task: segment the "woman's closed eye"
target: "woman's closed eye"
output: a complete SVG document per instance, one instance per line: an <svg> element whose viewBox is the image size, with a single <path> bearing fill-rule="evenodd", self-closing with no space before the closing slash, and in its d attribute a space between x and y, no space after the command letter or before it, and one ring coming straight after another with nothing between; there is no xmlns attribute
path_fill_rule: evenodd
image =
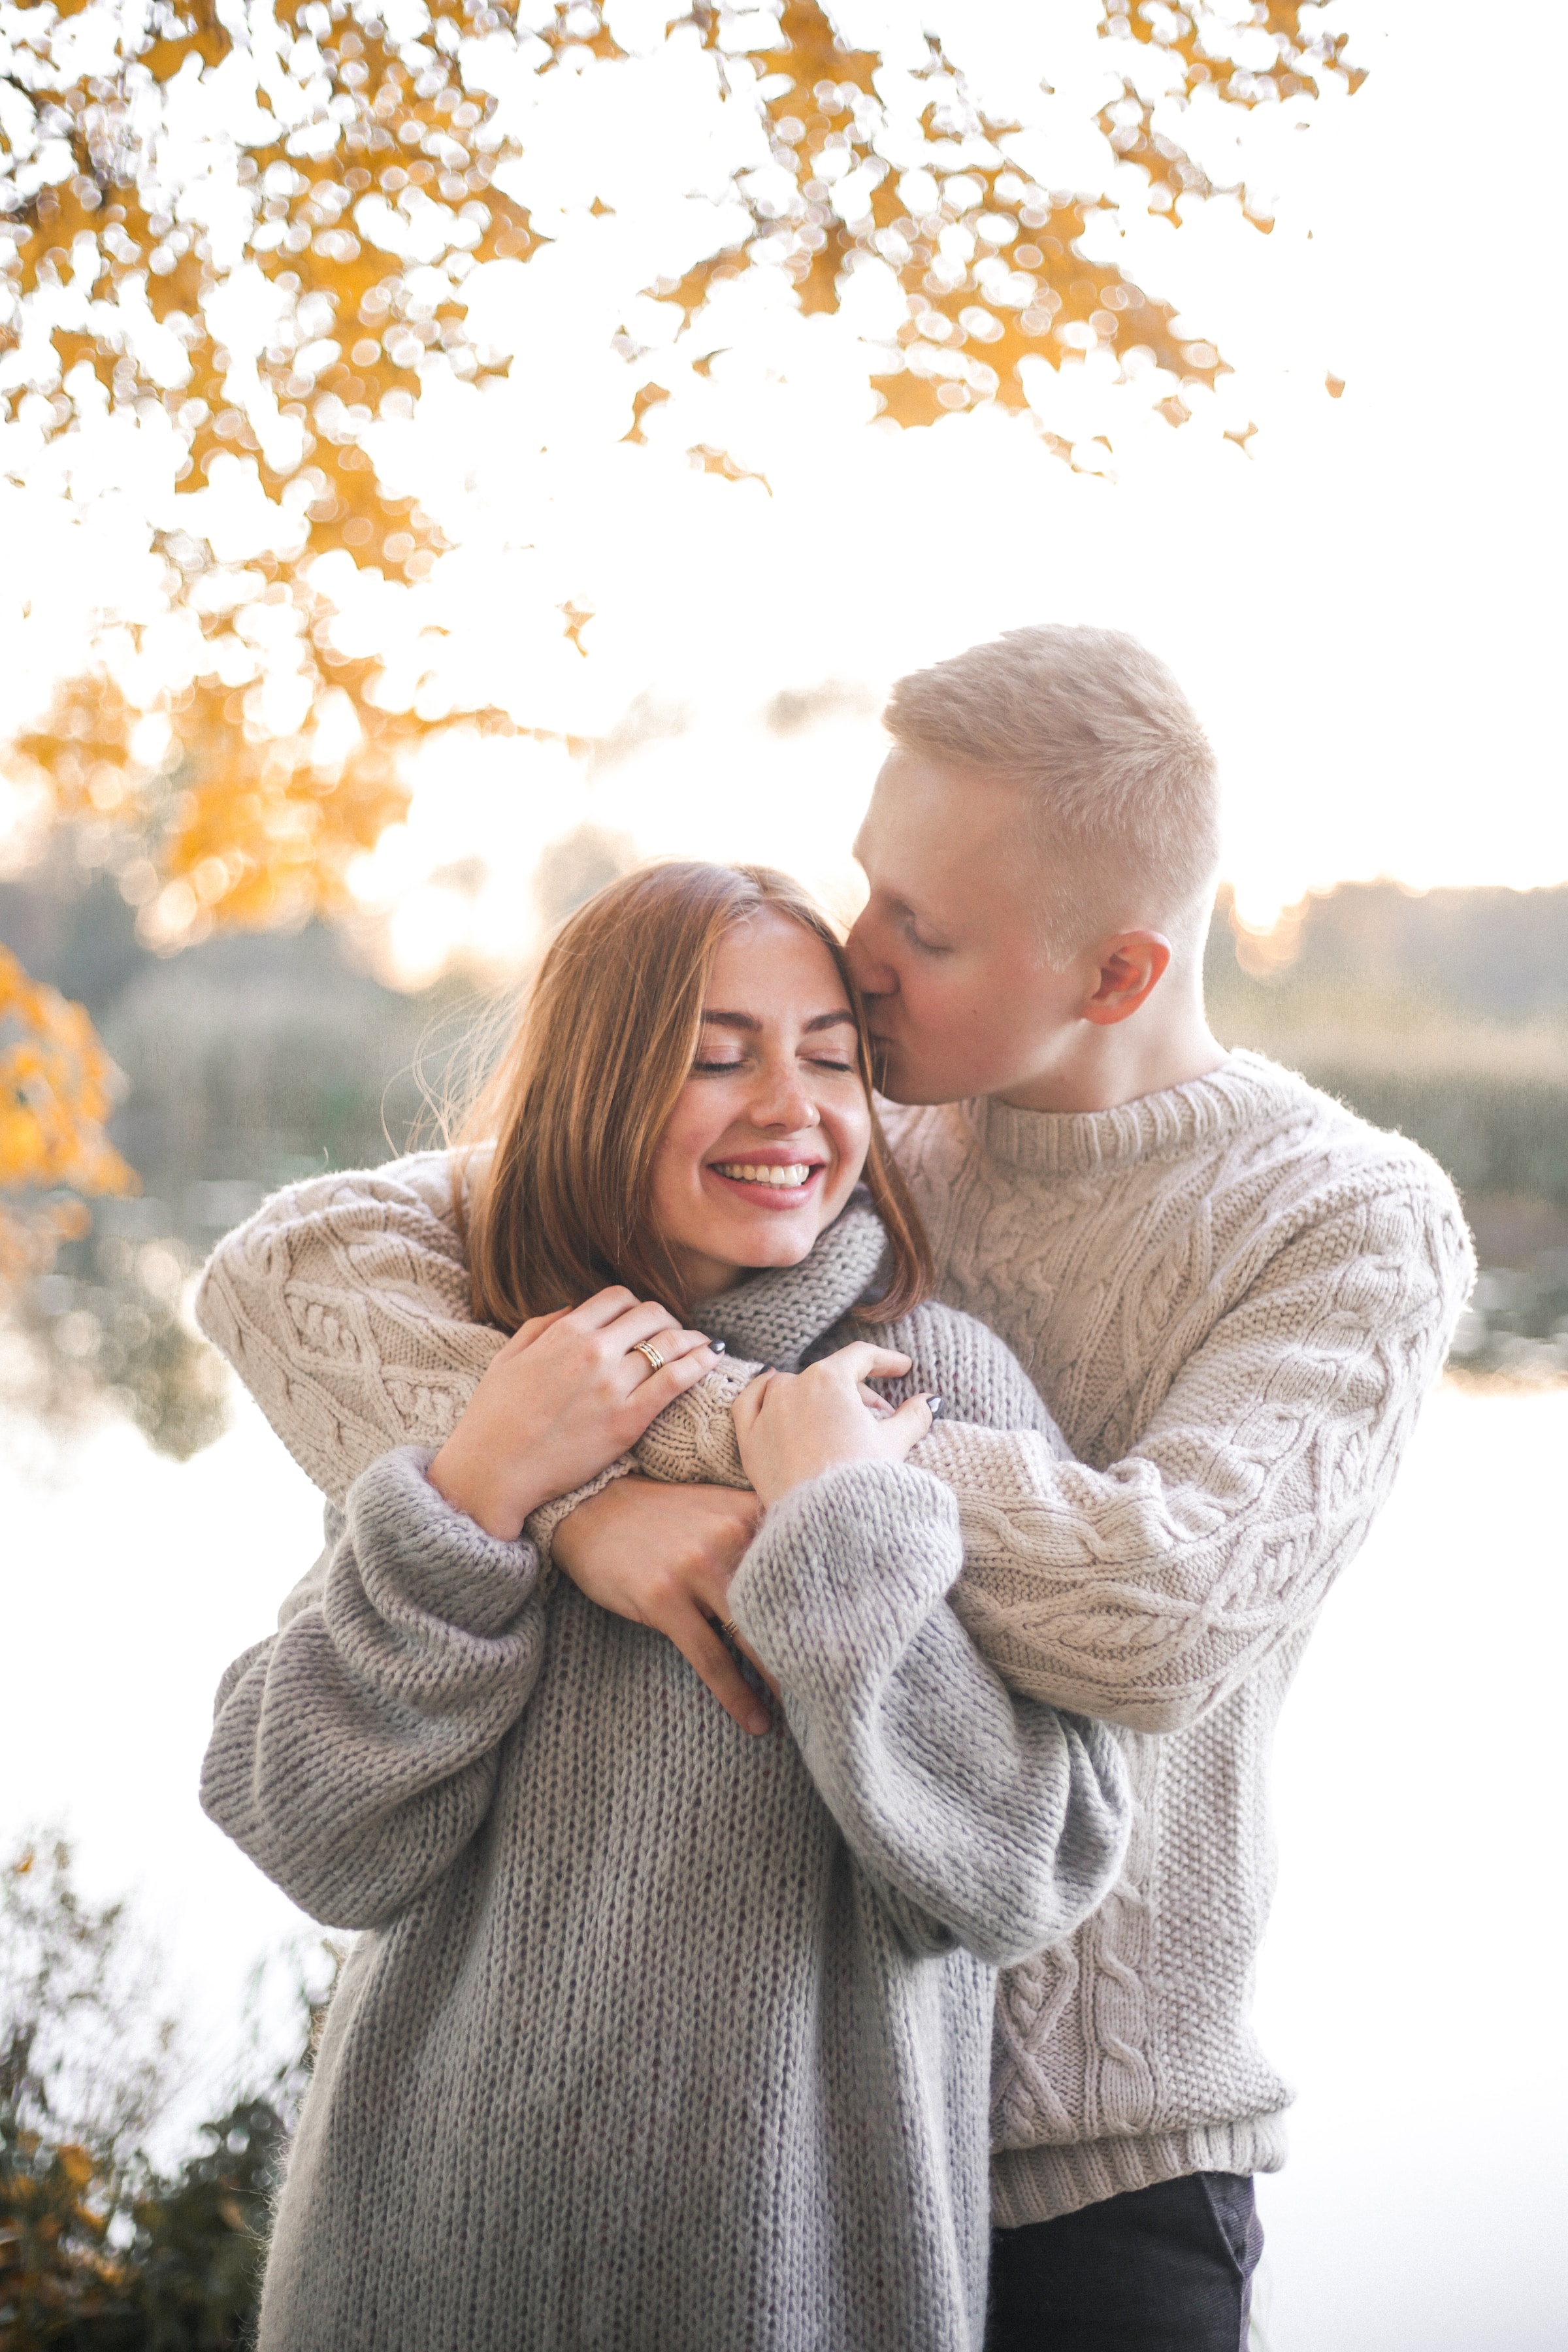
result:
<svg viewBox="0 0 1568 2352"><path fill-rule="evenodd" d="M738 1073L750 1066L747 1056L721 1058L699 1058L691 1065L694 1074ZM842 1074L856 1072L857 1064L836 1054L812 1054L801 1057L810 1067Z"/></svg>

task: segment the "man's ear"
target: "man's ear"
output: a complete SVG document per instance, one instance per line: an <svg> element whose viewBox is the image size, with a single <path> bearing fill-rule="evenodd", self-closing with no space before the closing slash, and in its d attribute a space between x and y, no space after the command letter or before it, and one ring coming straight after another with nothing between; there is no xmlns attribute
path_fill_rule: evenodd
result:
<svg viewBox="0 0 1568 2352"><path fill-rule="evenodd" d="M1170 940L1154 930L1138 929L1112 935L1090 951L1098 969L1097 986L1081 1008L1083 1017L1100 1025L1113 1025L1135 1013L1147 1000L1169 967L1173 951Z"/></svg>

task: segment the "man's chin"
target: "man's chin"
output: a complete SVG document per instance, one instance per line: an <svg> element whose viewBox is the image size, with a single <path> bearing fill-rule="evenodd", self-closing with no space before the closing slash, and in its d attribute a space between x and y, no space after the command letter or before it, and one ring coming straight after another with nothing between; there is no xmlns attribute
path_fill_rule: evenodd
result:
<svg viewBox="0 0 1568 2352"><path fill-rule="evenodd" d="M952 1088L933 1081L933 1076L923 1073L915 1060L899 1047L878 1041L874 1065L877 1093L891 1104L907 1107L919 1107L962 1098Z"/></svg>

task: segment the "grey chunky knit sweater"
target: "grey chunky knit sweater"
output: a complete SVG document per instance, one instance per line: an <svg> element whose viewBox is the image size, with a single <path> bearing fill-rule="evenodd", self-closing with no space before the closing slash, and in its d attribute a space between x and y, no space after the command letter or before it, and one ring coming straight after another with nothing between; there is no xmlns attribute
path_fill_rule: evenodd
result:
<svg viewBox="0 0 1568 2352"><path fill-rule="evenodd" d="M424 1475L429 1448L399 1446L357 1473L319 1564L285 1605L279 1632L237 1660L221 1686L202 1787L205 1809L305 1909L359 1935L334 1999L277 2217L261 2310L260 2352L973 2352L984 2334L988 2216L987 2062L996 1967L1071 1933L1114 1881L1127 1833L1125 1772L1112 1734L1011 1694L976 1654L945 1601L963 1561L952 1493L917 1470L854 1465L795 1491L772 1509L732 1587L733 1615L784 1690L790 1732L752 1741L729 1722L662 1637L599 1611L544 1568L533 1541L498 1542L441 1500ZM718 1303L731 1343L795 1361L858 1300L882 1249L876 1219L852 1207L808 1260ZM909 1318L963 1410L1047 1422L1014 1360L983 1327L933 1306Z"/></svg>
<svg viewBox="0 0 1568 2352"><path fill-rule="evenodd" d="M1001 1984L994 2066L994 2212L1002 2223L1032 2221L1196 2168L1270 2169L1283 2161L1287 2088L1257 2043L1248 2018L1253 1969L1273 1885L1265 1775L1276 1717L1321 1605L1386 1496L1424 1395L1439 1370L1474 1265L1453 1189L1429 1159L1258 1056L1237 1052L1212 1076L1101 1114L1039 1114L986 1100L888 1114L899 1157L931 1231L942 1296L1005 1337L1051 1406L1068 1445L1023 1420L1016 1434L939 1424L918 1458L957 1494L966 1566L952 1600L981 1649L1016 1686L1119 1725L1136 1793L1133 1841L1114 1895L1068 1943L1008 1971ZM321 1178L279 1195L217 1250L197 1310L292 1450L329 1494L398 1438L440 1442L500 1341L472 1321L444 1162L431 1155L363 1176ZM644 1440L735 1475L723 1382L713 1381Z"/></svg>

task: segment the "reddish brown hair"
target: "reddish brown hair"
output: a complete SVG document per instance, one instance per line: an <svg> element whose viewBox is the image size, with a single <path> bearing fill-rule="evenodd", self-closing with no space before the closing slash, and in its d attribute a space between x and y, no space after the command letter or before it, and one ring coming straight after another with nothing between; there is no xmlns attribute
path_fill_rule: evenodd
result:
<svg viewBox="0 0 1568 2352"><path fill-rule="evenodd" d="M685 1317L691 1304L673 1255L651 1223L651 1178L656 1151L696 1055L701 1015L717 947L728 932L766 908L802 925L827 949L857 1018L858 1069L869 1103L873 1089L870 1038L841 946L825 916L791 878L770 868L682 862L648 866L609 884L570 916L547 952L510 1046L464 1124L458 1139L459 1186L482 1147L494 1142L488 1166L479 1167L466 1219L475 1314L504 1330L617 1282ZM930 1244L874 1114L863 1180L889 1235L893 1274L876 1317L890 1322L931 1287Z"/></svg>

